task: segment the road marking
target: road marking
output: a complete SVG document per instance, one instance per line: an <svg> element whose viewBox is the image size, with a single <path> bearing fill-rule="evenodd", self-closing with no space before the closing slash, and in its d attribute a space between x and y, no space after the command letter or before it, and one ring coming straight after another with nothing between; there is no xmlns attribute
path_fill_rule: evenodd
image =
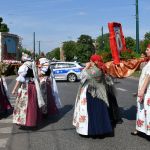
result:
<svg viewBox="0 0 150 150"><path fill-rule="evenodd" d="M128 91L125 89L121 88L117 88L117 90L124 91Z"/></svg>
<svg viewBox="0 0 150 150"><path fill-rule="evenodd" d="M0 139L0 148L5 148L8 141L8 138L3 138L5 139Z"/></svg>
<svg viewBox="0 0 150 150"><path fill-rule="evenodd" d="M12 123L12 118L10 119L4 119L0 120L0 123Z"/></svg>
<svg viewBox="0 0 150 150"><path fill-rule="evenodd" d="M0 133L5 133L5 134L13 132L12 131L12 127L3 127L5 128L0 128Z"/></svg>

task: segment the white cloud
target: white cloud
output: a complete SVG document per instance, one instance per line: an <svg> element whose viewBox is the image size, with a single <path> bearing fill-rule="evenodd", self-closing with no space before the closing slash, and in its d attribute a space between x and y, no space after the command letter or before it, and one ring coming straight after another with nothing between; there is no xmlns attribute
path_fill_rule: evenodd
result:
<svg viewBox="0 0 150 150"><path fill-rule="evenodd" d="M87 13L82 11L77 13L79 16L83 16L87 15Z"/></svg>

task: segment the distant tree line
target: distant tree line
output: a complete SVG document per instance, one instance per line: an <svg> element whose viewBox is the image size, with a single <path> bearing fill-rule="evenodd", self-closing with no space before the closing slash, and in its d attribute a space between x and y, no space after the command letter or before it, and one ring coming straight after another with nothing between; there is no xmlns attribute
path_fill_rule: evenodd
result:
<svg viewBox="0 0 150 150"><path fill-rule="evenodd" d="M112 57L109 42L109 33L107 33L102 36L99 36L95 39L94 39L90 36L85 34L81 35L80 36L77 41L64 41L63 44L63 49L66 62L67 61L75 61L86 62L88 61L90 56L95 53L102 55L104 61L106 62L112 60ZM140 51L141 52L137 53L136 48L136 40L130 36L126 37L125 36L126 46L128 50L128 51L120 53L120 57L123 58L129 59L132 58L136 58L140 57L141 54L144 53L147 46L150 41L150 32L146 32L148 33L145 33L144 38L143 40L140 40ZM46 53L46 57L49 59L55 59L59 60L60 58L60 48L58 47L54 49L49 51L50 52ZM8 28L7 24L3 23L3 19L4 18L0 17L0 32L9 32L9 28ZM30 50L25 49L24 47L23 49L22 47L21 52L25 52L32 56L33 58L33 55ZM35 56L36 60L37 59L39 58L39 54L36 53Z"/></svg>
<svg viewBox="0 0 150 150"><path fill-rule="evenodd" d="M92 39L92 37L88 35L82 35L78 38L77 42L73 41L67 41L63 42L63 48L66 62L67 61L73 61L76 59L78 60L76 61L84 62L88 61L90 56L95 53L102 55L105 62L108 61L112 60L112 57L109 42L109 33L107 33L102 36L98 36L96 39ZM129 50L124 53L121 53L121 57L128 59L132 58L136 58L140 57L141 53L144 53L147 46L150 41L150 32L148 32L144 35L144 39L142 40L140 40L140 50L139 54L136 50L136 40L133 38L129 36L127 37L125 37L126 45L127 49ZM46 54L47 58L52 59L54 58L59 60L60 58L60 48L56 48Z"/></svg>

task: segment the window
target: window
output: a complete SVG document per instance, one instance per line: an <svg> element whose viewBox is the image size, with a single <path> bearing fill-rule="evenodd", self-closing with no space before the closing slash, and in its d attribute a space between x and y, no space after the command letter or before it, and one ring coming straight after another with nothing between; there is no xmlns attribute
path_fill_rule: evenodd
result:
<svg viewBox="0 0 150 150"><path fill-rule="evenodd" d="M72 68L72 67L76 67L76 65L74 64L68 64L68 66Z"/></svg>
<svg viewBox="0 0 150 150"><path fill-rule="evenodd" d="M55 69L64 68L68 68L68 64L62 63L58 63L57 65L56 63Z"/></svg>

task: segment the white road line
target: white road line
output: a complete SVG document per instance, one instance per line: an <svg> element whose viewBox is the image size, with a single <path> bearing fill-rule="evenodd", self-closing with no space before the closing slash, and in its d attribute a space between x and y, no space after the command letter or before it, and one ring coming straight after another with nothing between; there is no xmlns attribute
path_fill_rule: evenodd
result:
<svg viewBox="0 0 150 150"><path fill-rule="evenodd" d="M5 134L13 132L12 131L12 127L3 127L5 128L0 128L0 133L5 133Z"/></svg>
<svg viewBox="0 0 150 150"><path fill-rule="evenodd" d="M0 123L12 123L12 118L10 119L4 119L0 120Z"/></svg>
<svg viewBox="0 0 150 150"><path fill-rule="evenodd" d="M128 91L126 89L120 88L115 88L118 90L123 91Z"/></svg>
<svg viewBox="0 0 150 150"><path fill-rule="evenodd" d="M8 138L2 138L4 139L0 139L0 148L5 148L8 141Z"/></svg>

